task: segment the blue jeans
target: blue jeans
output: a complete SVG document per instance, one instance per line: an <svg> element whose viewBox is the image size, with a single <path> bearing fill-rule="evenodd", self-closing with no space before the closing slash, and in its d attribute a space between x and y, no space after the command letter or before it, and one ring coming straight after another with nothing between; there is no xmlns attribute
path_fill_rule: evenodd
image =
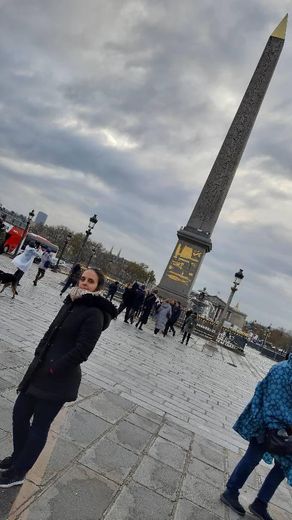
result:
<svg viewBox="0 0 292 520"><path fill-rule="evenodd" d="M264 444L260 444L253 438L250 442L249 446L245 454L236 467L228 480L226 487L231 494L238 496L240 490L254 469L260 462L265 451ZM275 464L267 476L258 494L258 499L265 504L269 502L278 487L285 477L283 470L279 464L275 463Z"/></svg>
<svg viewBox="0 0 292 520"><path fill-rule="evenodd" d="M41 452L45 446L50 426L52 422L62 407L64 403L57 401L49 401L37 398L33 396L24 393L20 393L16 399L13 411L13 439L14 451L12 455L12 464L14 469L24 474L26 474L36 461ZM31 425L30 421L33 416Z"/></svg>

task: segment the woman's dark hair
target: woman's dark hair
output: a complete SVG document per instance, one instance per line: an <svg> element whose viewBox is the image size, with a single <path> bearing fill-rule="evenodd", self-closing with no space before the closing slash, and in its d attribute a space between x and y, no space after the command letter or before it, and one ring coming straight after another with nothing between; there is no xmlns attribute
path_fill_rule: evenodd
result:
<svg viewBox="0 0 292 520"><path fill-rule="evenodd" d="M91 270L95 272L98 278L98 283L96 291L97 290L101 290L105 283L105 277L102 271L96 268L88 267L90 268L84 269L87 270Z"/></svg>

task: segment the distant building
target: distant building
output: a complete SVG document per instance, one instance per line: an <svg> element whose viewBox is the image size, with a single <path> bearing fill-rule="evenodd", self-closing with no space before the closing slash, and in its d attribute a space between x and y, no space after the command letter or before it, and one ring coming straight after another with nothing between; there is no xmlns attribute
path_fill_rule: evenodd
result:
<svg viewBox="0 0 292 520"><path fill-rule="evenodd" d="M40 210L37 214L35 221L35 225L36 224L44 225L48 217L49 216L45 213L41 211Z"/></svg>

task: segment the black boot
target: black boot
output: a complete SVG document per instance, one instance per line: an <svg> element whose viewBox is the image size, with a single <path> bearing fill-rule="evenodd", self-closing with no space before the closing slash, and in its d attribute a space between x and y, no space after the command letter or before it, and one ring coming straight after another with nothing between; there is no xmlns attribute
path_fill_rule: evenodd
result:
<svg viewBox="0 0 292 520"><path fill-rule="evenodd" d="M271 516L269 514L267 510L267 504L266 504L257 498L255 500L249 507L250 512L252 513L258 518L262 520L273 520Z"/></svg>
<svg viewBox="0 0 292 520"><path fill-rule="evenodd" d="M6 471L1 473L0 478L0 488L8 488L20 485L22 485L25 479L25 474L24 474L12 468Z"/></svg>
<svg viewBox="0 0 292 520"><path fill-rule="evenodd" d="M11 468L13 460L11 456L9 456L0 461L0 471L5 471Z"/></svg>
<svg viewBox="0 0 292 520"><path fill-rule="evenodd" d="M233 494L227 489L226 489L224 493L221 495L220 500L226 505L241 516L245 516L245 510L241 505L239 502L238 497L237 495Z"/></svg>

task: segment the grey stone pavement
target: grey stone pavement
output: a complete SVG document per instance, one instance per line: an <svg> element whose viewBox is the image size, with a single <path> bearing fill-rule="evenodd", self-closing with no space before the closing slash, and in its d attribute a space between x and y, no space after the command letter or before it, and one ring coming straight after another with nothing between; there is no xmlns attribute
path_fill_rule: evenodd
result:
<svg viewBox="0 0 292 520"><path fill-rule="evenodd" d="M94 352L83 368L83 380L78 401L65 406L52 425L47 445L22 487L0 490L0 520L167 520L234 520L239 517L219 502L219 496L232 469L243 453L246 443L232 431L232 424L252 395L256 382L264 375L273 363L248 348L244 358L220 347L212 348L201 338L193 336L187 348L181 344L179 330L174 338L154 337L152 321L142 333L134 327L124 324L121 315L101 337ZM18 297L13 301L9 289L0 296L0 459L11 452L11 413L16 394L16 387L30 360L38 342L61 305L59 282L64 279L63 275L49 272L36 288L32 284L36 268L35 264L29 273L23 277ZM273 498L270 512L276 520L292 520L291 488L283 483ZM270 467L262 463L250 478L242 493L242 501L245 506L252 501ZM10 272L14 270L8 257L0 256L0 269ZM254 518L247 513L246 518Z"/></svg>

